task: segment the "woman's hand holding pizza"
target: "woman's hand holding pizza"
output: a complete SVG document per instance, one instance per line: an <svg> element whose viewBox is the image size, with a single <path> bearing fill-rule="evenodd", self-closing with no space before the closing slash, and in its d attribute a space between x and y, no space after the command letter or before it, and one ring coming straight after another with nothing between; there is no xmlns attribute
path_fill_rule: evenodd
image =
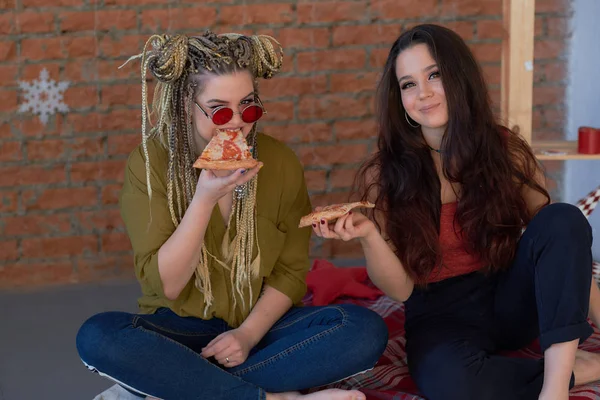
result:
<svg viewBox="0 0 600 400"><path fill-rule="evenodd" d="M233 191L236 186L242 185L252 179L258 172L263 163L259 163L254 168L246 170L242 168L232 171L214 171L207 169L203 169L200 174L197 185L194 200L198 200L211 205L216 204L220 198Z"/></svg>
<svg viewBox="0 0 600 400"><path fill-rule="evenodd" d="M335 222L331 223L323 219L323 220L313 223L313 230L317 236L330 239L340 239L344 241L348 241L356 238L361 239L366 237L377 231L374 223L361 213L353 213L352 211L338 218ZM317 207L314 211L319 212L322 207Z"/></svg>

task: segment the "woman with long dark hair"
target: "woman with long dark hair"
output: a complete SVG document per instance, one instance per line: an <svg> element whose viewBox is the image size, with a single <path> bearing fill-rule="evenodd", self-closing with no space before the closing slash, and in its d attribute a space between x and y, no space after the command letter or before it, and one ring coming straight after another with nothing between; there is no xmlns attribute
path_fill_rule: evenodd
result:
<svg viewBox="0 0 600 400"><path fill-rule="evenodd" d="M366 256L368 272L373 282L390 297L405 303L408 360L410 371L422 393L430 400L504 399L567 399L570 387L600 379L600 356L576 349L593 331L586 318L600 323L600 293L592 282L591 228L580 210L569 204L551 204L543 173L527 143L518 134L499 124L494 115L482 71L465 42L454 31L435 25L420 25L402 34L392 46L379 84L377 101L379 130L378 151L360 168L355 187L359 197L377 204L371 215L349 214L330 225L322 221L312 227L320 237L348 240L359 238ZM519 359L500 355L503 350L518 349L539 337L544 356L543 360Z"/></svg>

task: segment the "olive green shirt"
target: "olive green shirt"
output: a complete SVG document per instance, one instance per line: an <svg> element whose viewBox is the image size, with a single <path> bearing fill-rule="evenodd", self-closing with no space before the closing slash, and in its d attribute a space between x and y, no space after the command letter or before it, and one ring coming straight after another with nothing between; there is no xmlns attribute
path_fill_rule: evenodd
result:
<svg viewBox="0 0 600 400"><path fill-rule="evenodd" d="M149 201L146 181L145 158L141 144L130 155L126 167L124 184L119 201L122 216L133 248L135 271L143 293L138 302L142 313L154 313L159 307L168 307L180 316L192 316L206 319L221 318L233 327L239 326L250 312L249 307L232 309L232 290L229 271L209 257L208 264L214 300L206 315L203 294L194 286L194 274L178 297L172 301L165 297L158 269L158 251L175 230L168 207L166 176L168 164L168 151L157 139L148 141L152 192L151 205ZM257 196L257 238L260 249L260 276L252 281L253 304L257 299L265 283L288 296L294 304L299 304L306 291L305 278L309 268L308 250L311 230L307 228L298 229L299 219L312 210L304 178L303 168L293 151L282 143L267 135L259 134L257 139L258 157L264 164L258 175ZM204 239L208 251L220 260L224 259L221 253L221 244L227 229L217 205L214 207ZM235 236L235 226L230 226L230 237ZM244 299L247 305L250 293L246 290ZM202 244L190 242L190 246L199 246ZM257 253L256 244L252 252Z"/></svg>

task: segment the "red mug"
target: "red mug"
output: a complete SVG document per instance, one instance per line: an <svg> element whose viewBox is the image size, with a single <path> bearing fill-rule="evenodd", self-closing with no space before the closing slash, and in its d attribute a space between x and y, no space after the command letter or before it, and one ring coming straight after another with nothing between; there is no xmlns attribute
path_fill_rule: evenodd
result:
<svg viewBox="0 0 600 400"><path fill-rule="evenodd" d="M581 154L600 154L600 129L596 128L588 127L580 127L578 130L578 152Z"/></svg>

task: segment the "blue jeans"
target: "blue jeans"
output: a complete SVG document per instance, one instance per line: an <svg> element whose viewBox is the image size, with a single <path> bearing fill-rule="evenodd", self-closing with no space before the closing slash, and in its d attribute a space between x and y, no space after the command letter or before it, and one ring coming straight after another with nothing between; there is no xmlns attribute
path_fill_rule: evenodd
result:
<svg viewBox="0 0 600 400"><path fill-rule="evenodd" d="M169 400L204 399L266 399L266 392L280 392L306 389L331 383L373 367L385 349L388 337L387 327L381 317L369 309L349 304L320 307L295 307L289 310L269 331L251 352L244 363L236 367L225 369L212 359L205 359L199 354L202 348L218 335L232 329L221 319L204 320L191 317L180 317L167 308L160 309L153 315L139 315L120 312L99 313L87 320L77 334L77 349L82 360L90 369L116 381L133 392Z"/></svg>

